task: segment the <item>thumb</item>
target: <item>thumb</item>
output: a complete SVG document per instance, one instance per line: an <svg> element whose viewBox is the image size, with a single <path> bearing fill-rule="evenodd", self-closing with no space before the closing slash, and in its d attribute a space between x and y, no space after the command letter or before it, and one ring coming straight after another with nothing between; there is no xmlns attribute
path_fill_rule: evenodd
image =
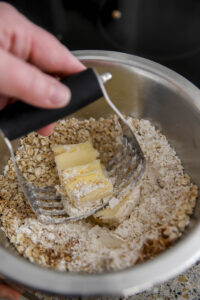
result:
<svg viewBox="0 0 200 300"><path fill-rule="evenodd" d="M9 53L5 52L4 50L0 49L0 94L12 97L18 98L32 105L41 107L46 108L55 108L62 107L68 104L70 100L71 94L69 89L64 85L52 77L45 74L35 67L23 61Z"/></svg>

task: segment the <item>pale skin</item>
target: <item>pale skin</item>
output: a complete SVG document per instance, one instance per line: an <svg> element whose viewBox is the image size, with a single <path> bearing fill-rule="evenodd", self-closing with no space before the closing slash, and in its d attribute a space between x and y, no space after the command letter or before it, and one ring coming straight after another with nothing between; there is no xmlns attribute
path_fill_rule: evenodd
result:
<svg viewBox="0 0 200 300"><path fill-rule="evenodd" d="M50 75L57 74L61 76L66 76L86 69L72 54L68 49L59 42L56 38L46 31L32 23L21 14L13 7L6 3L1 2L0 5L0 111L8 105L12 103L15 99L19 99L29 104L49 109L54 108L62 107L68 104L70 100L71 94L69 89ZM0 283L0 298L4 298L14 300L20 299L20 293ZM44 128L40 129L39 133L43 135L48 135L53 131L54 124L50 124Z"/></svg>

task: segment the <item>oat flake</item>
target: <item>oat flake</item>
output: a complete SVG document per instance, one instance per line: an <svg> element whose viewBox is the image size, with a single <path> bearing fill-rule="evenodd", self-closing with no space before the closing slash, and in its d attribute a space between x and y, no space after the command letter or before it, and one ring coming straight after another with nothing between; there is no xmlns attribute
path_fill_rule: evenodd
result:
<svg viewBox="0 0 200 300"><path fill-rule="evenodd" d="M33 262L62 271L98 272L121 269L150 258L162 251L178 238L182 233L185 227L189 222L189 217L192 212L197 194L197 187L191 183L188 175L184 173L182 164L175 152L170 146L165 136L153 127L149 121L129 118L147 161L147 168L138 188L140 193L139 202L129 207L129 214L120 225L114 228L96 225L89 220L82 220L78 222L55 225L45 225L40 223L32 212L21 190L18 185L12 162L8 162L4 174L0 176L0 208L2 227L7 236L19 252ZM118 146L121 130L116 116L113 115L106 119L102 118L98 120L92 119L81 121L74 119L58 121L54 133L49 137L42 137L33 132L21 140L21 145L16 154L20 169L28 181L40 186L53 185L58 185L59 181L55 166L53 153L51 149L57 144L70 144L84 142L91 138L94 146L100 153L101 162L105 164L111 159ZM117 205L117 200L113 200L112 206Z"/></svg>

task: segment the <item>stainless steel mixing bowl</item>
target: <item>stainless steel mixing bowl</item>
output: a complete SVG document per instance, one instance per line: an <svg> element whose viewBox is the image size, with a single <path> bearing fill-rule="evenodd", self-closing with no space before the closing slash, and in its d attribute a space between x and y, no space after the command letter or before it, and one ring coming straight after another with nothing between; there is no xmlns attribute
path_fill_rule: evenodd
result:
<svg viewBox="0 0 200 300"><path fill-rule="evenodd" d="M200 186L200 92L195 86L179 75L160 65L142 58L115 52L99 51L79 51L74 53L88 66L94 67L100 72L111 72L114 78L106 85L112 99L119 109L125 114L148 119L162 129L182 160L186 170L190 175L195 183ZM66 273L45 269L29 262L15 253L2 232L0 234L0 274L13 281L30 287L35 290L39 290L58 295L77 295L81 296L90 295L129 295L151 287L183 271L197 261L200 256L200 200L197 205L190 224L182 238L169 249L152 260L122 271L97 275L87 275L71 273ZM110 110L105 101L101 99L75 115L85 119L90 116L97 117L108 115Z"/></svg>

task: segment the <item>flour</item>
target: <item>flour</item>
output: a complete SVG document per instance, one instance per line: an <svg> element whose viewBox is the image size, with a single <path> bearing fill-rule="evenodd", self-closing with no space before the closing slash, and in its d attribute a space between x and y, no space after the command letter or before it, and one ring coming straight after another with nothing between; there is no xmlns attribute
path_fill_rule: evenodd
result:
<svg viewBox="0 0 200 300"><path fill-rule="evenodd" d="M145 173L139 183L132 191L132 196L120 212L122 222L116 226L100 225L89 219L80 221L56 225L47 225L40 223L32 212L18 185L11 160L6 168L6 172L1 177L1 192L0 210L3 230L19 252L30 260L43 266L53 268L62 271L84 272L91 273L117 270L132 266L139 262L153 257L164 250L180 236L189 222L197 194L197 187L191 183L188 175L184 173L184 169L175 151L169 144L165 136L155 129L149 121L128 118L146 158L147 166ZM112 149L116 148L119 141L120 131L117 118L112 116L107 119L96 120L92 119L81 121L74 119L61 121L57 123L56 129L52 136L47 138L41 137L34 133L22 140L20 149L17 153L19 168L27 179L35 184L39 181L39 185L59 185L59 180L57 174L51 149L52 145L83 142L91 138L94 146L100 153L101 161L106 164L113 155ZM110 202L110 208L115 208L119 203L119 199L113 198ZM35 174L35 168L42 168L39 178Z"/></svg>

